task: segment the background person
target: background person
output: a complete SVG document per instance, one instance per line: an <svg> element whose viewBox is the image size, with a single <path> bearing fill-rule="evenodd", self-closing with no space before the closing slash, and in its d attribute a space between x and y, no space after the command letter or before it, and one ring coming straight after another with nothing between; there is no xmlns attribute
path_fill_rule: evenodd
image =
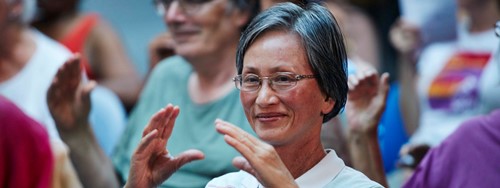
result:
<svg viewBox="0 0 500 188"><path fill-rule="evenodd" d="M225 141L240 152L244 158L238 157L233 160L233 164L243 171L226 174L209 182L206 187L319 187L330 186L371 187L382 187L362 174L346 166L333 150L324 150L320 140L321 124L336 116L345 103L347 92L347 81L345 70L347 57L343 43L343 38L338 25L327 9L317 4L309 4L302 8L291 3L285 3L270 8L255 18L243 34L238 48L237 63L238 76L234 80L240 91L241 99L247 118L260 140L236 126L221 120L215 122L217 131L223 135ZM175 136L174 125L180 108L170 105L156 113L144 131L142 140L133 157L129 180L126 187L142 186L147 187L155 186L169 176L181 163L175 163L176 159L186 161L201 159L203 155L200 151L192 150L184 152L178 157L172 157L164 147L171 136ZM323 37L317 38L307 37L311 35Z"/></svg>
<svg viewBox="0 0 500 188"><path fill-rule="evenodd" d="M243 112L238 93L231 79L236 73L234 66L237 43L241 32L254 15L258 12L258 2L242 0L176 1L163 1L155 1L163 12L163 17L172 35L175 51L178 56L167 59L155 66L136 106L132 112L125 132L111 161L103 155L88 127L88 121L84 118L71 122L64 121L66 117L85 117L87 110L79 110L75 114L63 109L75 107L73 105L81 104L81 98L75 98L71 95L60 97L53 97L48 101L55 101L51 107L52 114L62 121L57 123L59 130L64 130L65 138L71 151L71 158L75 165L80 178L85 187L117 187L117 178L113 177L115 167L120 177L127 178L130 168L132 155L142 136L143 129L153 114L169 103L177 104L183 111L176 120L177 125L170 140L178 144L168 146L169 151L175 156L187 149L194 148L202 150L206 155L205 160L197 161L181 167L168 181L164 182L162 186L175 187L201 187L213 178L237 169L231 165L231 159L237 155L237 151L227 145L213 128L213 123L216 118L223 118L230 122L237 124L247 131L251 131ZM52 94L69 84L78 84L77 78L63 72L73 71L77 66L71 65L61 70L58 76L65 77L54 84ZM85 96L80 89L73 93L80 96ZM69 62L69 64L78 64L76 59ZM73 85L73 89L80 88ZM74 108L80 109L81 105Z"/></svg>

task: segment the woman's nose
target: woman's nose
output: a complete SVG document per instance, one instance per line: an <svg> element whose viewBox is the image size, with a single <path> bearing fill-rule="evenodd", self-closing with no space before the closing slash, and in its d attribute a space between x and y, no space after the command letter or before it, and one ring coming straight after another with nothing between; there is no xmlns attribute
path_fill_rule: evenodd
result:
<svg viewBox="0 0 500 188"><path fill-rule="evenodd" d="M274 104L275 104L279 101L274 90L275 89L272 89L271 85L268 79L263 79L261 83L261 86L257 92L257 95L256 104L260 106L268 106Z"/></svg>

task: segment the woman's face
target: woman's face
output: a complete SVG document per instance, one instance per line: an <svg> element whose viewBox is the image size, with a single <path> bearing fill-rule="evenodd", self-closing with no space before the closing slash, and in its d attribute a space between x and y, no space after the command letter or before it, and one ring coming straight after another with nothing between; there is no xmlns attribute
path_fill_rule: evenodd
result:
<svg viewBox="0 0 500 188"><path fill-rule="evenodd" d="M254 130L261 139L275 146L280 146L303 142L313 139L319 138L323 118L323 114L327 114L333 107L335 103L330 100L325 100L326 96L321 92L316 79L305 79L299 80L295 86L287 90L276 90L271 87L267 79L262 81L260 89L251 92L241 91L240 95L246 116ZM260 36L249 48L245 53L242 75L254 74L260 77L266 77L279 72L288 72L301 75L312 75L313 71L309 64L305 50L298 35L297 34L281 31L269 31Z"/></svg>
<svg viewBox="0 0 500 188"><path fill-rule="evenodd" d="M184 57L197 57L209 54L212 55L234 44L239 38L240 32L240 28L246 23L248 15L239 11L234 7L232 9L228 8L232 6L230 0L205 0L206 2L202 4L198 11L191 13L186 12L180 7L178 2L173 2L164 17L165 21L172 36L176 53Z"/></svg>

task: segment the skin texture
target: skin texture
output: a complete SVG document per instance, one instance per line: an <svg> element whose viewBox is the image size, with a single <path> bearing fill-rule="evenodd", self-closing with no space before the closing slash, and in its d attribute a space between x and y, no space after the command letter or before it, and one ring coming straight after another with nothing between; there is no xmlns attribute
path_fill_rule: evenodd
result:
<svg viewBox="0 0 500 188"><path fill-rule="evenodd" d="M234 32L234 27L239 28L248 20L248 14L240 11L235 8L229 9L229 0L214 0L204 4L194 15L189 15L183 12L177 1L173 2L169 9L166 13L164 17L166 23L172 36L174 49L176 53L190 60L205 55L212 54L216 51L225 48L222 46L235 45L233 40L239 38L239 33Z"/></svg>
<svg viewBox="0 0 500 188"><path fill-rule="evenodd" d="M386 187L387 185L384 172L383 167L381 162L371 162L374 161L382 161L381 154L379 148L377 127L384 111L389 87L388 81L389 77L388 72L379 77L376 71L373 69L371 70L360 71L355 75L349 76L348 84L349 88L348 101L346 106L346 110L348 122L348 134L347 139L352 162L354 168L364 173L368 177Z"/></svg>
<svg viewBox="0 0 500 188"><path fill-rule="evenodd" d="M418 98L416 90L416 81L419 79L415 68L416 64L416 54L421 42L420 33L418 27L403 20L398 20L391 29L390 34L390 38L393 45L398 51L399 67L400 74L399 75L399 79L401 87L400 92L400 98L399 103L406 131L407 131L408 135L412 135L418 127L419 123L420 112Z"/></svg>
<svg viewBox="0 0 500 188"><path fill-rule="evenodd" d="M236 74L234 67L236 50L241 28L246 24L249 18L249 12L237 9L232 5L230 0L214 0L204 4L195 14L191 15L185 13L179 6L177 1L174 1L164 16L164 20L172 36L172 40L175 53L186 59L193 67L194 71L189 80L188 87L191 100L200 104L207 103L218 99L226 95L234 89L234 85L230 79Z"/></svg>
<svg viewBox="0 0 500 188"><path fill-rule="evenodd" d="M299 177L318 162L326 155L320 140L320 135L323 115L331 111L335 103L332 99L326 99L326 95L322 93L316 79L305 79L297 82L297 86L285 91L276 91L270 87L266 79L260 89L253 92L241 92L240 96L246 116L252 127L260 139L274 147L293 178ZM277 72L289 72L306 75L312 74L312 70L307 60L305 51L297 34L281 31L269 31L260 36L249 48L245 54L242 75L252 73L261 76L268 76Z"/></svg>
<svg viewBox="0 0 500 188"><path fill-rule="evenodd" d="M322 115L332 109L334 104L331 100L326 100L313 78L308 81L299 81L295 87L279 94L270 88L267 82L256 92L241 92L241 98L245 112L254 130L260 139L256 138L237 127L221 120L216 120L215 125L216 130L223 135L226 142L242 154L242 157L238 157L233 160L234 166L253 175L266 187L297 187L294 179L302 175L326 155L320 141L320 135L322 120ZM242 74L251 73L267 76L277 71L295 72L301 74L310 74L312 71L305 57L305 52L297 35L280 31L265 33L248 49ZM147 134L152 128L148 127L138 148L143 148L151 137L157 134L155 130L151 133ZM139 186L151 181L151 178L134 178L129 180L130 186ZM146 150L146 156L164 151L164 147L158 147L154 150ZM132 164L131 177L136 176L135 174L141 166ZM135 162L137 153L133 157ZM290 58L292 53L294 58Z"/></svg>
<svg viewBox="0 0 500 188"><path fill-rule="evenodd" d="M285 165L281 160L279 155L272 145L264 142L253 136L236 126L221 120L216 120L215 124L218 132L224 135L224 140L242 154L242 157L237 157L233 159L233 165L239 169L243 170L251 174L258 179L259 182L266 187L298 187L294 181L293 177L289 172Z"/></svg>
<svg viewBox="0 0 500 188"><path fill-rule="evenodd" d="M179 113L179 109L176 105L175 107L169 104L154 115L143 132L143 137L138 147L134 153L132 159L130 174L126 187L157 187L183 165L194 160L199 160L204 158L204 154L198 150L188 150L180 154L176 157L170 156L168 150L166 150L168 138L170 137L176 119Z"/></svg>
<svg viewBox="0 0 500 188"><path fill-rule="evenodd" d="M64 132L68 129L71 129L73 125L86 121L90 111L90 91L94 88L96 83L92 81L85 85L79 85L82 80L80 64L78 54L76 56L68 60L58 71L47 93L49 109L58 127L60 132Z"/></svg>
<svg viewBox="0 0 500 188"><path fill-rule="evenodd" d="M55 164L52 177L52 183L51 188L58 188L71 187L78 188L83 187L79 180L73 165L69 157L69 149L61 140L51 139L50 142L52 152L55 159Z"/></svg>
<svg viewBox="0 0 500 188"><path fill-rule="evenodd" d="M169 104L154 115L143 133L143 137L133 156L129 178L125 187L154 187L159 185L183 165L194 160L200 160L204 158L204 154L198 150L191 149L180 154L176 157L170 156L168 152L165 148L172 131L175 121L180 109ZM215 127L218 132L224 135L225 141L241 153L244 157L236 157L233 161L233 165L254 175L266 187L297 187L292 176L288 171L286 167L280 159L280 157L271 145L261 141L238 127L227 122L218 119L215 122Z"/></svg>
<svg viewBox="0 0 500 188"><path fill-rule="evenodd" d="M111 163L100 148L94 136L91 128L88 122L88 116L90 109L90 92L95 87L96 83L92 81L88 83L82 83L81 68L78 54L60 67L48 91L47 96L48 106L57 127L62 140L67 144L71 151L70 156L80 179L84 187L118 187L118 181L116 177Z"/></svg>
<svg viewBox="0 0 500 188"><path fill-rule="evenodd" d="M318 85L315 79L305 79L297 82L295 87L286 91L274 91L270 86L267 81L263 81L263 84L259 90L251 92L241 92L241 99L245 113L252 127L260 138L269 143L275 146L288 145L292 142L298 142L308 140L316 137L316 131L321 128L322 121L321 116L332 109L334 103L330 101L325 102L325 95L321 93ZM297 35L289 33L271 31L256 40L248 50L244 58L243 75L251 73L261 76L268 76L276 72L292 72L296 74L308 75L312 74L312 70L310 66L307 62L307 58L304 50Z"/></svg>

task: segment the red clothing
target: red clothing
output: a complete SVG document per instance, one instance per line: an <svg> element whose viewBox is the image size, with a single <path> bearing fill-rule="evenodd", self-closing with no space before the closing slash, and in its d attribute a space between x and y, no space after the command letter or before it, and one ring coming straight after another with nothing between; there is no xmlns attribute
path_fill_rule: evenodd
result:
<svg viewBox="0 0 500 188"><path fill-rule="evenodd" d="M0 94L0 187L7 188L47 188L51 186L54 161L50 146L48 133L42 126L23 113L19 108L2 96Z"/></svg>
<svg viewBox="0 0 500 188"><path fill-rule="evenodd" d="M86 55L84 52L85 46L85 42L93 28L96 26L100 18L98 14L88 14L83 17L80 23L77 24L73 29L58 41L68 48L71 52L76 53L81 53L81 63L89 79L95 79L95 76L92 71L90 64Z"/></svg>

